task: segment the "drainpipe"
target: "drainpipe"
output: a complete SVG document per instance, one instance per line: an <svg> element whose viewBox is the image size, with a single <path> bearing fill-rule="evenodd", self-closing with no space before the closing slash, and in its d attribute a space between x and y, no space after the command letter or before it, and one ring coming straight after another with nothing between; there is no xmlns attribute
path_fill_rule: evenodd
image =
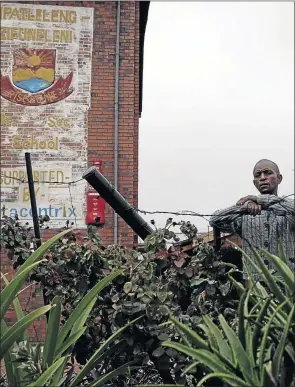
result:
<svg viewBox="0 0 295 387"><path fill-rule="evenodd" d="M119 120L119 75L120 53L120 18L121 2L117 0L116 31L116 36L115 69L115 110L114 139L114 186L115 190L118 190L118 142ZM114 244L116 245L118 242L118 214L114 211Z"/></svg>

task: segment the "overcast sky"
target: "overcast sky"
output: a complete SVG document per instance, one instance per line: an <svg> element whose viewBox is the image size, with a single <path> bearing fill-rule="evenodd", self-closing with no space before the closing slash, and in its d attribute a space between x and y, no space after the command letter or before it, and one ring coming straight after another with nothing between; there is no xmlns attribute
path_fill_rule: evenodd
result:
<svg viewBox="0 0 295 387"><path fill-rule="evenodd" d="M283 181L280 186L279 195L294 193L294 3L287 2L151 2L145 40L143 91L143 111L140 124L139 161L139 208L150 210L178 211L187 210L210 214L217 209L232 205L241 197L256 192L252 182L252 171L254 163L263 157L277 161L283 175ZM146 220L155 219L158 226L163 226L168 215L145 216ZM207 222L200 218L193 218L200 231L207 231ZM190 220L185 216L176 218Z"/></svg>

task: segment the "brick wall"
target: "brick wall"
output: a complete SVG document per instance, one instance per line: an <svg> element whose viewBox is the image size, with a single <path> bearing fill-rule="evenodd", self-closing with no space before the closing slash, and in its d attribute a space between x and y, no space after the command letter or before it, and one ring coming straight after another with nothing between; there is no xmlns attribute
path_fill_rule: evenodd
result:
<svg viewBox="0 0 295 387"><path fill-rule="evenodd" d="M89 161L99 156L103 161L103 172L110 182L114 183L114 129L115 65L116 27L116 2L111 2L95 3L94 40L92 66L93 71L92 84L91 108L89 112L88 135L88 149ZM120 193L133 205L137 206L138 178L138 134L139 112L139 2L121 2L120 64L119 93L119 152L118 156L119 170L118 176L119 180L118 185ZM113 212L107 205L106 210L106 224L101 233L106 243L113 243ZM119 243L127 245L133 243L134 235L133 231L119 217ZM93 4L88 1L89 7Z"/></svg>
<svg viewBox="0 0 295 387"><path fill-rule="evenodd" d="M60 134L68 139L63 138L63 145L75 151L74 159L78 160L71 176L73 180L80 177L86 166L83 152L85 147L80 145L83 141L78 129L85 126L86 130L88 161L90 165L96 156L103 160L103 173L114 184L114 124L115 72L116 22L117 2L47 2L52 6L62 6L89 7L94 9L94 19L91 88L91 106L90 111L80 112L79 116L80 122L76 122L75 115L66 117L67 123ZM140 21L139 2L121 2L120 55L119 104L119 180L118 184L119 190L128 201L136 206L138 199L138 127L140 111L139 74L140 40L139 31ZM42 118L52 111L47 107L46 114L39 106L35 109L10 103L2 99L5 109L2 108L2 129L1 147L4 151L1 158L2 165L16 166L24 162L24 150L17 155L11 151L11 144L15 133L15 129L9 120L14 120L17 126L22 119L22 133L31 130L29 121L34 121L39 128L33 128L35 137L42 136L52 130ZM32 152L33 167L37 168L49 162L53 165L58 165L67 160L67 156L60 153L55 156L52 152L43 154ZM113 243L113 212L107 205L106 210L106 223L101 233L105 243ZM119 218L119 243L132 245L134 239L134 232ZM84 202L82 195L85 190L83 183L72 187L74 200ZM85 206L79 213L78 225L83 223ZM68 199L69 195L68 188L64 187L62 195ZM25 118L30 110L32 116L27 123ZM7 195L17 195L16 191L9 191ZM81 96L80 101L87 101L87 96ZM55 196L61 196L60 189ZM2 65L7 58L2 57ZM64 73L70 70L65 67ZM73 130L76 123L77 131ZM53 133L52 140L56 139ZM31 2L24 2L20 4L26 4ZM39 4L46 5L43 1ZM84 54L88 55L84 48Z"/></svg>
<svg viewBox="0 0 295 387"><path fill-rule="evenodd" d="M88 130L87 137L87 160L89 166L95 158L101 158L103 162L103 173L111 183L114 183L114 167L115 81L116 16L117 10L116 2L93 2L89 1L61 2L35 2L24 2L20 4L47 4L59 6L89 7L94 9L94 20L92 58L91 91L91 104L86 118ZM118 161L119 165L118 180L119 192L132 204L137 206L138 198L138 129L140 113L140 85L139 81L140 71L140 3L135 1L121 2L119 93L119 146ZM23 291L20 296L22 305L29 311L41 305L43 301L41 291L31 286ZM114 234L113 230L114 222L114 214L112 209L106 204L106 223L100 231L105 245L113 243ZM133 231L119 218L118 227L119 244L131 246L137 239ZM32 339L38 341L44 337L45 329L44 319L35 322L30 329L30 335ZM1 251L1 271L13 275L13 270L8 259ZM8 314L8 323L12 324L15 320L15 315L12 309ZM42 234L43 240L60 230L55 229ZM17 108L10 105L12 116Z"/></svg>

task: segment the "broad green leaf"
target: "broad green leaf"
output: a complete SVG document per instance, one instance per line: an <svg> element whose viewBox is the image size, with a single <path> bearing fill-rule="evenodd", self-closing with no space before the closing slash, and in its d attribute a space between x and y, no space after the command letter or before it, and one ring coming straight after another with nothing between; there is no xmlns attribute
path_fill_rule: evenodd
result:
<svg viewBox="0 0 295 387"><path fill-rule="evenodd" d="M215 337L211 331L206 325L200 324L199 323L198 328L202 329L208 338L209 344L211 348L211 349L218 350L218 344L215 338Z"/></svg>
<svg viewBox="0 0 295 387"><path fill-rule="evenodd" d="M4 360L5 369L7 382L9 387L17 386L18 385L18 381L16 379L16 375L17 369L13 365L10 351L6 351L6 352L3 358Z"/></svg>
<svg viewBox="0 0 295 387"><path fill-rule="evenodd" d="M59 296L55 296L51 303L56 306L50 310L49 317L47 325L45 342L44 346L43 357L42 369L45 370L46 368L51 366L55 357L57 339L60 325L61 311L61 302Z"/></svg>
<svg viewBox="0 0 295 387"><path fill-rule="evenodd" d="M280 309L278 313L275 315L275 319L279 325L281 324L285 325L287 321L288 317L288 316L284 311ZM269 307L270 312L274 312L278 306L279 305L272 300L271 301ZM270 314L271 316L271 313Z"/></svg>
<svg viewBox="0 0 295 387"><path fill-rule="evenodd" d="M56 349L55 360L59 358L64 352L74 344L75 344L78 339L82 336L87 328L86 326L73 333L63 342L61 347Z"/></svg>
<svg viewBox="0 0 295 387"><path fill-rule="evenodd" d="M281 302L284 302L286 299L285 295L282 292L276 283L268 269L268 267L264 264L263 260L259 254L256 250L257 249L252 249L254 255L258 263L258 265L255 264L251 257L247 254L246 254L244 250L237 246L237 248L243 255L251 266L264 280L267 284L269 288L274 294L277 299ZM287 299L286 307L287 307L289 311L291 310L292 304L289 299L288 301ZM231 244L235 245L235 244L231 242Z"/></svg>
<svg viewBox="0 0 295 387"><path fill-rule="evenodd" d="M222 356L223 356L229 360L230 362L234 362L234 359L232 351L224 337L221 330L218 328L216 324L212 322L212 321L208 315L206 315L202 318L207 325L209 329L215 337L216 340L218 345L219 350Z"/></svg>
<svg viewBox="0 0 295 387"><path fill-rule="evenodd" d="M51 386L58 386L63 377L66 366L68 361L70 357L69 355L64 357L63 356L63 361L60 366L55 373L54 373L50 382L51 382Z"/></svg>
<svg viewBox="0 0 295 387"><path fill-rule="evenodd" d="M94 298L85 309L83 313L78 317L71 330L71 333L76 332L83 328L86 321L89 315L97 300L98 299Z"/></svg>
<svg viewBox="0 0 295 387"><path fill-rule="evenodd" d="M0 296L0 320L2 320L12 302L21 288L24 282L33 268L37 266L41 262L36 262L28 267L20 273L17 273L8 285L1 291ZM1 276L3 279L3 275L1 272Z"/></svg>
<svg viewBox="0 0 295 387"><path fill-rule="evenodd" d="M210 374L209 374L204 377L198 382L197 387L201 386L208 380L212 378L218 378L227 383L228 385L233 386L249 387L249 384L247 383L243 380L236 376L232 374L220 373L212 373Z"/></svg>
<svg viewBox="0 0 295 387"><path fill-rule="evenodd" d="M288 265L288 264L285 254L283 245L282 240L279 236L278 241L278 255L281 260L286 264Z"/></svg>
<svg viewBox="0 0 295 387"><path fill-rule="evenodd" d="M257 273L261 273L260 272L259 268L256 269L254 266L256 272L254 273L253 272L250 268L245 258L246 256L245 252L244 251L244 255L242 258L243 263L243 267L247 274L247 278L249 285L248 283L248 288L252 288L253 293L257 294L255 287L256 286L254 286L257 281L254 278L254 274L256 275ZM249 258L250 260L250 257Z"/></svg>
<svg viewBox="0 0 295 387"><path fill-rule="evenodd" d="M37 387L44 386L51 378L55 373L62 365L65 359L65 357L59 359L55 362L45 371L42 374L38 379L26 387Z"/></svg>
<svg viewBox="0 0 295 387"><path fill-rule="evenodd" d="M103 354L106 349L123 331L128 327L133 324L143 316L141 316L130 322L123 327L120 328L115 332L106 340L104 342L96 351L92 356L87 362L70 385L70 387L72 387L77 386L88 373L92 370L100 356Z"/></svg>
<svg viewBox="0 0 295 387"><path fill-rule="evenodd" d="M276 282L281 285L281 288L285 289L286 293L285 292L286 297L292 297L294 292L294 289L292 292L289 288L285 281L280 277L281 278L276 278Z"/></svg>
<svg viewBox="0 0 295 387"><path fill-rule="evenodd" d="M182 376L183 376L195 368L200 363L199 361L195 361L193 362L188 366L184 369L181 375Z"/></svg>
<svg viewBox="0 0 295 387"><path fill-rule="evenodd" d="M256 297L262 296L261 290L260 290L259 286L259 282L255 281L253 274L250 269L248 264L246 261L244 256L245 256L248 257L242 249L238 248L243 255L242 259L244 268L247 273L250 287L251 288L251 292L250 296L249 301L251 304L255 304L257 300L256 301ZM230 279L233 283L238 292L239 296L241 297L242 295L247 289L239 283L231 276L229 275ZM257 266L257 271L259 272L260 270ZM250 256L249 259L251 259Z"/></svg>
<svg viewBox="0 0 295 387"><path fill-rule="evenodd" d="M239 367L246 381L251 385L258 385L258 378L256 373L253 369L248 355L238 338L228 324L222 315L219 315L219 320L223 330L230 343L232 350L238 362Z"/></svg>
<svg viewBox="0 0 295 387"><path fill-rule="evenodd" d="M19 378L19 374L17 368L13 366L11 355L11 351L9 348L4 355L4 362L6 374L7 382L8 382L8 386L11 387L18 385ZM3 319L1 322L1 333L2 335L9 330Z"/></svg>
<svg viewBox="0 0 295 387"><path fill-rule="evenodd" d="M21 307L18 297L15 297L13 301L14 308L16 313L17 320L19 320L25 316ZM20 341L27 341L28 344L30 344L30 340L27 332L26 329L22 335L21 334ZM6 286L10 285L9 284L9 282L5 275L2 275L2 277L4 281Z"/></svg>
<svg viewBox="0 0 295 387"><path fill-rule="evenodd" d="M122 343L126 340L121 340L117 342L109 347L109 348L102 352L101 351L99 355L95 360L95 362L93 362L92 369L98 364L101 364L105 359L109 359L110 356L117 351L122 348ZM87 375L90 371L89 371L85 374Z"/></svg>
<svg viewBox="0 0 295 387"><path fill-rule="evenodd" d="M230 280L233 284L237 291L239 296L241 297L242 295L245 291L246 290L243 285L238 282L229 274L229 278Z"/></svg>
<svg viewBox="0 0 295 387"><path fill-rule="evenodd" d="M294 274L292 271L285 262L282 261L282 259L276 256L271 254L267 251L263 249L262 248L262 253L271 261L276 268L279 274L280 274L288 288L291 293L293 293L295 288L295 281Z"/></svg>
<svg viewBox="0 0 295 387"><path fill-rule="evenodd" d="M36 364L37 364L40 358L41 352L42 346L43 348L43 343L41 343L39 342L35 348L35 354L33 358L33 359L35 363Z"/></svg>
<svg viewBox="0 0 295 387"><path fill-rule="evenodd" d="M208 344L195 332L192 330L187 326L176 319L171 315L170 316L171 321L175 324L175 325L178 331L182 332L187 338L191 343L199 348L206 349L208 350L209 348Z"/></svg>
<svg viewBox="0 0 295 387"><path fill-rule="evenodd" d="M240 342L244 349L246 349L246 342L245 323L245 307L246 303L245 302L247 295L248 293L249 295L249 291L246 293L245 291L244 293L241 297L239 302L238 313L238 335Z"/></svg>
<svg viewBox="0 0 295 387"><path fill-rule="evenodd" d="M269 291L266 290L264 286L263 287L259 281L257 284L256 282L255 289L256 287L259 291L262 297L267 298L269 295Z"/></svg>
<svg viewBox="0 0 295 387"><path fill-rule="evenodd" d="M264 333L261 341L260 350L258 361L259 366L260 374L262 374L265 361L265 353L267 342L267 340L272 323L275 316L278 312L284 305L286 302L285 300L285 302L281 304L277 307L275 311L271 317L268 321L265 327Z"/></svg>
<svg viewBox="0 0 295 387"><path fill-rule="evenodd" d="M295 352L293 347L289 344L288 343L285 347L285 351L286 351L293 362L295 365Z"/></svg>
<svg viewBox="0 0 295 387"><path fill-rule="evenodd" d="M40 308L30 313L17 322L1 337L0 350L0 358L1 360L8 349L12 346L14 342L18 340L18 338L22 335L24 330L35 320L44 314L51 309L52 305L48 305Z"/></svg>
<svg viewBox="0 0 295 387"><path fill-rule="evenodd" d="M262 386L265 387L278 387L277 381L275 379L272 373L271 368L269 365L264 365L263 370Z"/></svg>
<svg viewBox="0 0 295 387"><path fill-rule="evenodd" d="M260 304L262 304L264 300L263 299L259 299L251 309L248 317L249 317L258 312L259 310L260 312L261 307L260 309Z"/></svg>
<svg viewBox="0 0 295 387"><path fill-rule="evenodd" d="M259 340L260 335L261 331L261 325L265 316L267 312L267 310L271 300L270 298L267 298L264 303L262 307L256 320L256 322L253 333L252 342L252 352L255 362L257 358L257 351Z"/></svg>
<svg viewBox="0 0 295 387"><path fill-rule="evenodd" d="M202 363L207 367L214 372L222 372L226 373L230 372L217 356L211 352L203 349L195 349L175 342L165 341L162 345L166 347L172 348L187 355L188 356Z"/></svg>
<svg viewBox="0 0 295 387"><path fill-rule="evenodd" d="M291 324L293 321L295 307L293 304L293 307L288 318L287 324L285 325L284 330L280 338L279 343L279 344L276 349L274 356L273 355L272 373L275 379L278 380L281 368L282 359L283 357L283 353L284 353L287 340L288 334L290 330Z"/></svg>
<svg viewBox="0 0 295 387"><path fill-rule="evenodd" d="M85 309L84 314L83 312L79 318L78 316L78 318L74 324L72 330L73 332L78 330L82 328L84 325L89 315L97 300L94 298Z"/></svg>
<svg viewBox="0 0 295 387"><path fill-rule="evenodd" d="M182 342L186 345L190 347L192 347L192 343L188 340L186 335L180 330L178 332L180 335Z"/></svg>
<svg viewBox="0 0 295 387"><path fill-rule="evenodd" d="M253 332L251 324L248 321L246 324L246 351L249 355L249 357L252 367L255 367L255 362L253 354L252 340L253 336Z"/></svg>
<svg viewBox="0 0 295 387"><path fill-rule="evenodd" d="M105 287L114 279L118 276L124 271L119 270L114 273L107 276L100 281L85 295L70 315L65 324L60 331L58 337L57 343L57 347L60 347L70 331L71 331L78 318L83 314L85 319L89 315L90 311L87 308L88 306L93 300L101 291Z"/></svg>
<svg viewBox="0 0 295 387"><path fill-rule="evenodd" d="M261 269L261 271L268 286L278 300L278 301L282 303L286 301L286 305L290 311L292 306L291 301L287 299L277 284L273 277L268 268L264 263L262 258L261 257L255 249L253 249L253 253Z"/></svg>
<svg viewBox="0 0 295 387"><path fill-rule="evenodd" d="M44 254L56 243L67 234L71 232L73 230L68 229L64 231L63 231L56 235L52 237L45 242L37 249L33 252L30 256L22 265L17 271L17 275L19 274L28 267L32 264L41 259Z"/></svg>

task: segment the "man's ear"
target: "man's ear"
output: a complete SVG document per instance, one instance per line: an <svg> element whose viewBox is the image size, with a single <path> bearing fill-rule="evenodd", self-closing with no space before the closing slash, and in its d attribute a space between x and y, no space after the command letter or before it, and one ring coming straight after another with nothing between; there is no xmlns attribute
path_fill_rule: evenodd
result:
<svg viewBox="0 0 295 387"><path fill-rule="evenodd" d="M282 182L283 178L284 177L280 174L278 174L278 178L279 184Z"/></svg>
<svg viewBox="0 0 295 387"><path fill-rule="evenodd" d="M256 188L257 188L256 183L255 185L255 180L253 180L253 183Z"/></svg>

